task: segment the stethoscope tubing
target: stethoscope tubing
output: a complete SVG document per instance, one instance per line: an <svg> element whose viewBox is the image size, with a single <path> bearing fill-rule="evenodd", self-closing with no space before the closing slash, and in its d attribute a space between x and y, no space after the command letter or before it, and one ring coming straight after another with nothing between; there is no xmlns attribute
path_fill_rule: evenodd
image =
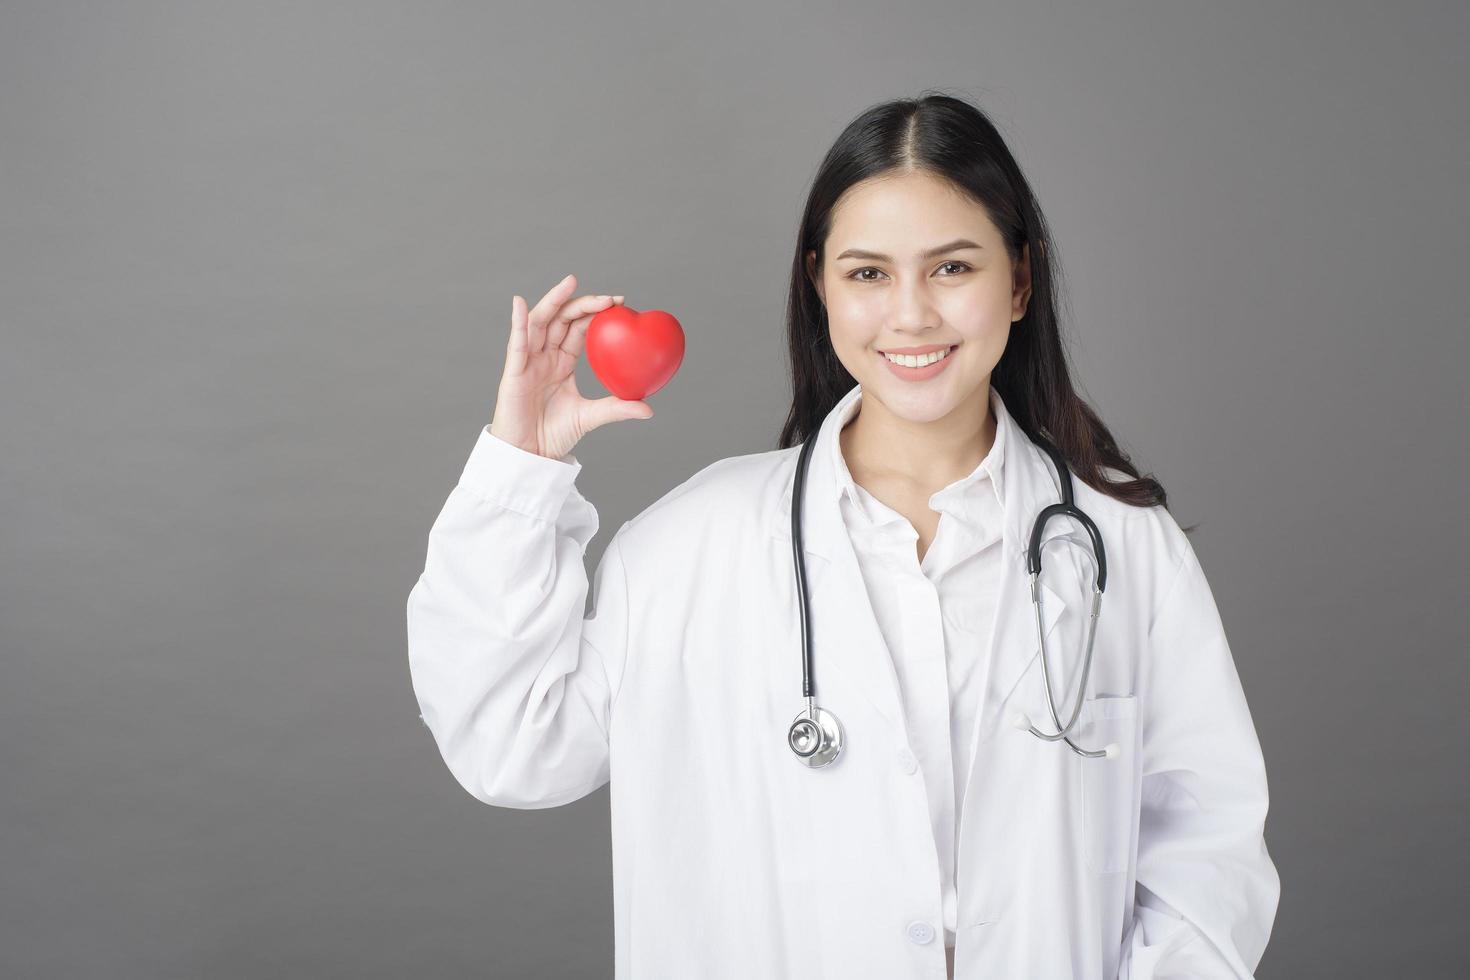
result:
<svg viewBox="0 0 1470 980"><path fill-rule="evenodd" d="M1027 566L1030 579L1030 595L1034 612L1038 650L1041 660L1043 684L1049 712L1058 731L1049 734L1035 727L1023 712L1012 714L1012 725L1046 741L1065 740L1074 753L1087 758L1112 757L1118 755L1118 747L1112 743L1099 750L1086 750L1075 744L1069 736L1080 714L1092 663L1097 619L1107 578L1106 552L1099 529L1089 516L1075 505L1070 471L1062 454L1044 438L1032 437L1033 442L1046 452L1058 473L1062 500L1043 508L1033 525L1027 549ZM1095 578L1088 622L1088 638L1079 687L1067 723L1063 724L1056 709L1046 649L1040 602L1041 540L1047 521L1063 516L1077 520L1089 534L1096 563Z"/></svg>
<svg viewBox="0 0 1470 980"><path fill-rule="evenodd" d="M1046 741L1065 741L1075 754L1087 758L1116 757L1120 749L1114 742L1101 750L1082 749L1069 736L1080 714L1092 665L1097 620L1106 583L1106 553L1100 532L1090 517L1074 504L1070 472L1061 453L1046 440L1032 435L1031 439L1049 455L1059 475L1062 501L1043 508L1033 525L1027 547L1027 565L1047 709L1059 731L1050 734L1035 727L1022 711L1011 715L1012 725ZM1067 515L1082 524L1089 534L1096 563L1086 649L1079 686L1067 722L1063 724L1055 703L1046 648L1040 601L1041 539L1048 519ZM817 706L812 659L811 620L804 557L802 512L809 461L817 438L815 433L804 441L799 452L792 491L791 532L802 642L802 695L807 705L788 728L787 741L799 761L811 768L823 768L838 759L845 744L845 734L835 714Z"/></svg>

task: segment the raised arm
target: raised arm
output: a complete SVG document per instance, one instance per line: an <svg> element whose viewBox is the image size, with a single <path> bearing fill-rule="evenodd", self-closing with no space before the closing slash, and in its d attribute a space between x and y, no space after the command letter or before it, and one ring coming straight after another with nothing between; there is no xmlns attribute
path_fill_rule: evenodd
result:
<svg viewBox="0 0 1470 980"><path fill-rule="evenodd" d="M596 511L574 488L580 463L572 456L557 461L521 450L491 434L483 429L461 476L430 531L424 571L410 593L407 606L408 650L412 681L424 718L450 771L471 794L489 804L518 808L545 808L576 800L607 782L609 704L625 661L626 595L616 536L608 546L595 575L593 615L583 618L588 588L583 554L599 526Z"/></svg>
<svg viewBox="0 0 1470 980"><path fill-rule="evenodd" d="M574 371L591 318L623 297L573 295L575 279L568 275L527 312L521 296L512 297L512 321L493 422L481 431L461 476L430 531L424 570L409 594L406 613L409 669L423 716L451 772L472 795L489 804L526 809L556 806L581 797L609 781L609 708L626 660L626 588L617 534L613 537L593 578L593 611L586 617L588 583L583 556L599 525L596 510L574 487L581 465L570 451L585 433L615 420L652 417L647 403L613 397L586 399L577 391Z"/></svg>

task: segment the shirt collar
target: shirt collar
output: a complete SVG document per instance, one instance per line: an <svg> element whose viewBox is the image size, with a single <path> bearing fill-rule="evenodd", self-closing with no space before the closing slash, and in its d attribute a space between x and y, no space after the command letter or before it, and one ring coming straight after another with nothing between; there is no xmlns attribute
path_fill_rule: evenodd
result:
<svg viewBox="0 0 1470 980"><path fill-rule="evenodd" d="M989 452L970 473L935 492L929 499L930 507L938 512L948 513L968 523L979 523L981 515L998 502L1004 507L1002 469L1005 453L1008 415L1002 399L993 385L989 387L990 405L997 419L995 439ZM841 398L828 415L833 423L829 459L838 498L845 497L869 524L875 526L896 519L891 515L878 513L873 510L853 478L841 452L840 431L859 411L862 393L860 382Z"/></svg>

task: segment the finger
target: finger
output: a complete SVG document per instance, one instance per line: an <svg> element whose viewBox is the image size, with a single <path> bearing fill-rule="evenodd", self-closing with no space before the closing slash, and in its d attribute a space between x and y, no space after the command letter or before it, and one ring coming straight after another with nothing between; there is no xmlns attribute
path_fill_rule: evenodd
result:
<svg viewBox="0 0 1470 980"><path fill-rule="evenodd" d="M561 349L575 359L581 357L585 346L585 339L588 328L595 314L590 314L572 321L569 325L567 333L561 344Z"/></svg>
<svg viewBox="0 0 1470 980"><path fill-rule="evenodd" d="M513 295L512 300L511 324L507 347L507 374L512 377L517 376L524 371L528 360L527 343L527 314L524 300L518 295Z"/></svg>
<svg viewBox="0 0 1470 980"><path fill-rule="evenodd" d="M576 281L573 274L569 274L548 291L529 313L527 349L529 353L537 353L544 349L546 327L556 312L576 288Z"/></svg>
<svg viewBox="0 0 1470 980"><path fill-rule="evenodd" d="M567 333L561 344L561 349L574 358L581 358L585 345L586 333L594 314L579 318L569 324ZM613 305L623 305L624 296L619 295L611 297Z"/></svg>
<svg viewBox="0 0 1470 980"><path fill-rule="evenodd" d="M546 340L546 349L555 349L562 346L562 342L568 332L571 322L584 315L594 314L614 305L610 295L585 295L563 305L549 325Z"/></svg>

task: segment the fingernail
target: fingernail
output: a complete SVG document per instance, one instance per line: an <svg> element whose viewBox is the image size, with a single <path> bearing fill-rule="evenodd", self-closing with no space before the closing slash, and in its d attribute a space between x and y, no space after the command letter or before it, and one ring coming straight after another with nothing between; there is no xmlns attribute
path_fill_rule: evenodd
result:
<svg viewBox="0 0 1470 980"><path fill-rule="evenodd" d="M620 303L624 300L624 296L620 295L612 297L615 301Z"/></svg>

